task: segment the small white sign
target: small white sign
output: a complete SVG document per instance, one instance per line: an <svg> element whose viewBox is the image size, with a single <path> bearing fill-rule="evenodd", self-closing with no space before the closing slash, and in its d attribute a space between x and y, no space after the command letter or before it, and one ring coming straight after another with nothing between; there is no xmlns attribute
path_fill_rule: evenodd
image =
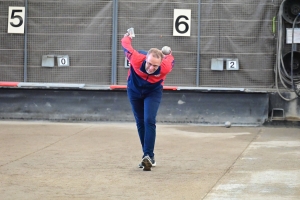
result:
<svg viewBox="0 0 300 200"><path fill-rule="evenodd" d="M129 60L125 57L124 64L125 69L126 68L130 68L130 64Z"/></svg>
<svg viewBox="0 0 300 200"><path fill-rule="evenodd" d="M288 44L292 44L292 42L296 43L300 43L300 28L295 28L294 31L294 41L292 37L293 36L292 32L293 34L293 29L291 28L287 28L286 31L286 43Z"/></svg>
<svg viewBox="0 0 300 200"><path fill-rule="evenodd" d="M189 9L174 9L174 14L173 31L173 36L190 36L191 24L191 10Z"/></svg>
<svg viewBox="0 0 300 200"><path fill-rule="evenodd" d="M67 55L63 56L57 56L57 59L58 67L68 67L70 65L69 62L69 56Z"/></svg>
<svg viewBox="0 0 300 200"><path fill-rule="evenodd" d="M25 7L11 7L10 5L8 15L8 33L13 33L24 34L24 30L25 16Z"/></svg>
<svg viewBox="0 0 300 200"><path fill-rule="evenodd" d="M239 67L238 60L236 59L232 60L226 60L226 69L229 70L239 70Z"/></svg>

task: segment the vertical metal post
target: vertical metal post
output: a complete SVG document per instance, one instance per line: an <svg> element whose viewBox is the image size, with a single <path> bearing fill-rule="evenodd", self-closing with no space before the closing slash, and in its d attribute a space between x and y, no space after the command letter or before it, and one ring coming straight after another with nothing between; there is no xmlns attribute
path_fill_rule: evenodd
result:
<svg viewBox="0 0 300 200"><path fill-rule="evenodd" d="M198 34L197 39L198 37L197 46L197 71L196 75L197 73L196 80L196 86L199 87L200 77L200 55L201 51L200 46L200 35L201 37L200 31L201 31L200 27L201 23L200 24L201 16L201 0L198 0Z"/></svg>
<svg viewBox="0 0 300 200"><path fill-rule="evenodd" d="M113 0L113 5L112 28L112 62L111 79L111 84L114 85L116 84L117 68L117 48L118 24L118 0Z"/></svg>
<svg viewBox="0 0 300 200"><path fill-rule="evenodd" d="M28 4L28 0L25 0L25 18L24 22L25 20L24 25L24 82L27 82L27 20Z"/></svg>

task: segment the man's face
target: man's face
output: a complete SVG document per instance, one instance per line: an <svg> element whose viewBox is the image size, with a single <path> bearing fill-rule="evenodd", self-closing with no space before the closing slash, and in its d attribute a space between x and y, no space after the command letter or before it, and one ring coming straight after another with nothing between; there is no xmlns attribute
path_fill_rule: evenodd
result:
<svg viewBox="0 0 300 200"><path fill-rule="evenodd" d="M159 58L153 57L151 53L146 59L146 64L145 68L148 74L153 74L159 67L161 63L161 59Z"/></svg>

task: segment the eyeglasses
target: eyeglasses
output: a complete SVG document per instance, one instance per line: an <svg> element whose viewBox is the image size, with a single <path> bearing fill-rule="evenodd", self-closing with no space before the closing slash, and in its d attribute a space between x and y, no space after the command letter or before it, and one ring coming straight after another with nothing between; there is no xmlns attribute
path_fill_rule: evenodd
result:
<svg viewBox="0 0 300 200"><path fill-rule="evenodd" d="M146 64L155 68L158 68L160 66L158 65L154 65L149 62L146 61Z"/></svg>

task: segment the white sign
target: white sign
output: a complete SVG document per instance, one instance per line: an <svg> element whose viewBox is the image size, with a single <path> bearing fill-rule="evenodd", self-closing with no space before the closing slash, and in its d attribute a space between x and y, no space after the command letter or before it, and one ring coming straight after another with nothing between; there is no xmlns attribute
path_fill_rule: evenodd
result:
<svg viewBox="0 0 300 200"><path fill-rule="evenodd" d="M13 33L24 34L24 30L25 16L25 7L11 7L10 5L8 15L8 33Z"/></svg>
<svg viewBox="0 0 300 200"><path fill-rule="evenodd" d="M124 66L126 68L130 68L130 64L129 60L125 57L125 61Z"/></svg>
<svg viewBox="0 0 300 200"><path fill-rule="evenodd" d="M237 59L232 59L234 60L227 60L226 63L227 61L226 65L226 69L229 70L239 70L239 64Z"/></svg>
<svg viewBox="0 0 300 200"><path fill-rule="evenodd" d="M292 44L292 42L296 43L300 43L300 28L294 28L294 38L291 36L293 36L292 32L293 34L292 28L287 28L286 31L286 43L288 44Z"/></svg>
<svg viewBox="0 0 300 200"><path fill-rule="evenodd" d="M63 55L65 56L57 56L57 61L58 67L66 67L70 66L69 61L69 56L67 55Z"/></svg>
<svg viewBox="0 0 300 200"><path fill-rule="evenodd" d="M189 9L174 9L174 14L173 31L173 36L190 36L190 32L191 26L190 28L191 20L191 10Z"/></svg>

